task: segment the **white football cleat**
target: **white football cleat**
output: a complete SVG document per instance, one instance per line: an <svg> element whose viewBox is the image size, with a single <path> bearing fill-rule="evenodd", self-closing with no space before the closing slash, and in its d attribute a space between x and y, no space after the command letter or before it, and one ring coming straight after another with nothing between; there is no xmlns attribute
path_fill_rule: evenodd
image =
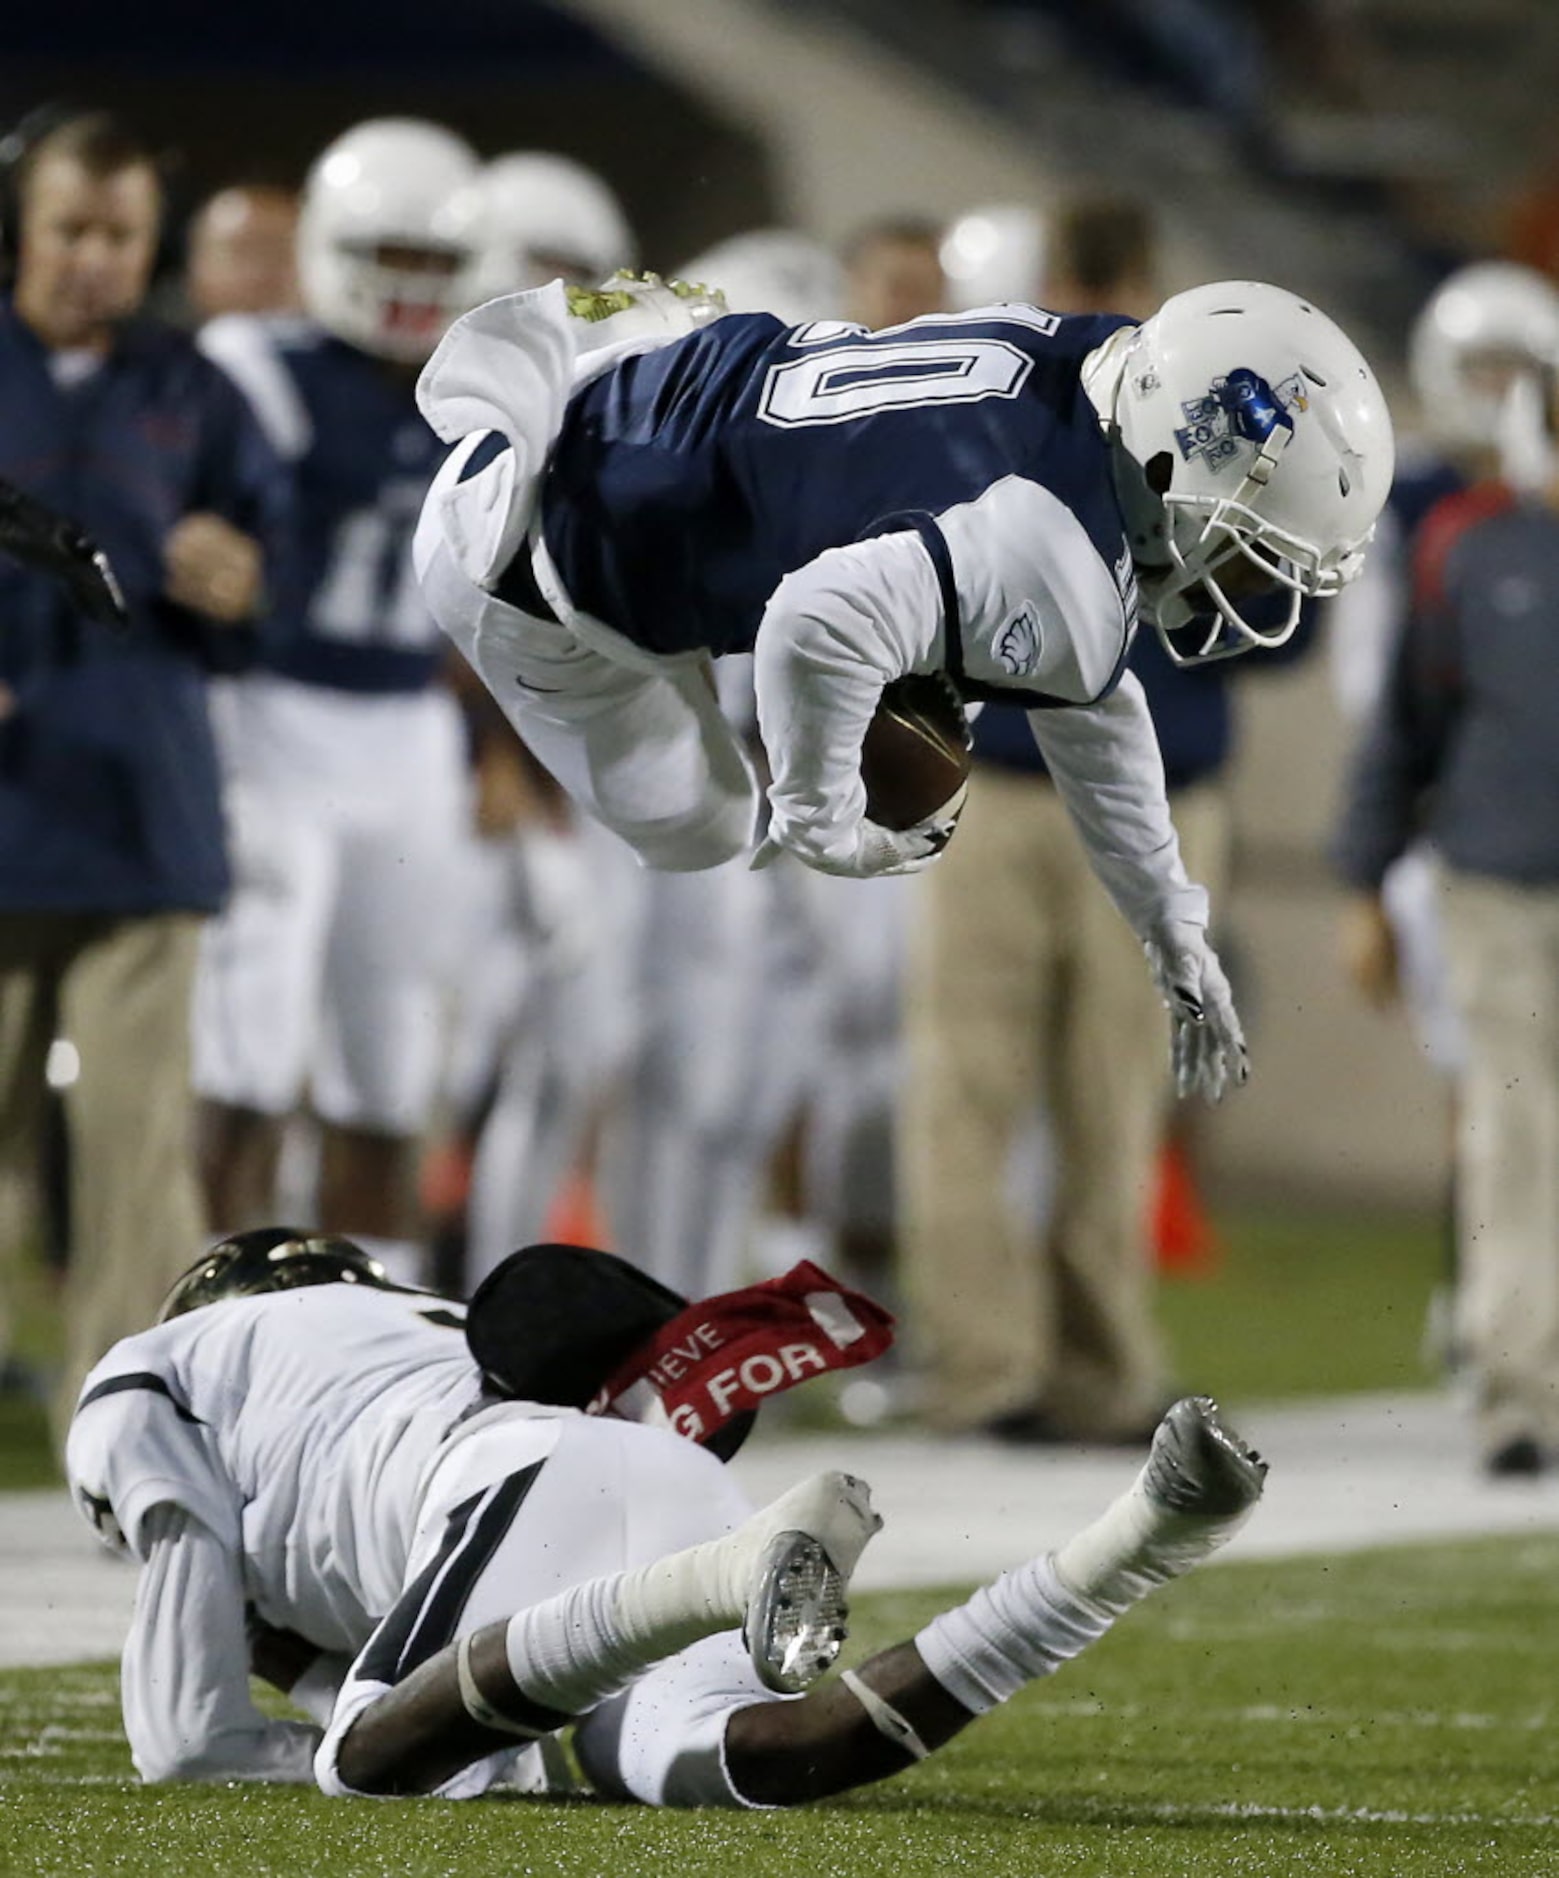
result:
<svg viewBox="0 0 1559 1878"><path fill-rule="evenodd" d="M1115 1615L1157 1587L1197 1567L1230 1540L1250 1516L1260 1498L1268 1466L1242 1438L1223 1423L1216 1403L1209 1397L1186 1397L1172 1406L1157 1427L1147 1461L1129 1488L1099 1518L1053 1555L1056 1572L1070 1589Z"/></svg>
<svg viewBox="0 0 1559 1878"><path fill-rule="evenodd" d="M848 1587L862 1551L884 1522L871 1508L869 1487L861 1479L832 1471L803 1482L749 1522L742 1533L762 1542L747 1603L742 1636L764 1686L783 1694L805 1690L833 1665L848 1634Z"/></svg>
<svg viewBox="0 0 1559 1878"><path fill-rule="evenodd" d="M1238 1433L1224 1424L1216 1401L1203 1395L1179 1400L1167 1411L1155 1432L1141 1481L1148 1498L1169 1512L1223 1518L1244 1516L1261 1496L1268 1466Z"/></svg>

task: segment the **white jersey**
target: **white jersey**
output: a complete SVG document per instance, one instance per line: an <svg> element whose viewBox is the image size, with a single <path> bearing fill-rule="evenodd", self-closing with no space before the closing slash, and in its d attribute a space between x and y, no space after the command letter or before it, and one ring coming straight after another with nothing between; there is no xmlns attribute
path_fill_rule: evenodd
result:
<svg viewBox="0 0 1559 1878"><path fill-rule="evenodd" d="M120 1342L88 1376L69 1436L66 1465L77 1504L99 1532L145 1561L150 1551L149 1517L160 1505L178 1508L205 1526L228 1551L243 1558L245 1597L269 1624L296 1631L323 1649L353 1654L402 1589L422 1483L462 1418L480 1397L480 1375L462 1336L463 1308L432 1296L330 1284L215 1304Z"/></svg>

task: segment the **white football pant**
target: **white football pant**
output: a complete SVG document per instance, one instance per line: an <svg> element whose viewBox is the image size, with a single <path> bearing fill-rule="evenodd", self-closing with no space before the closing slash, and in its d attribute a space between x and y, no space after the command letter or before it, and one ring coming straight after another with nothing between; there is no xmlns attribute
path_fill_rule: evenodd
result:
<svg viewBox="0 0 1559 1878"><path fill-rule="evenodd" d="M481 589L461 567L444 540L425 528L418 572L434 615L487 686L532 753L584 811L627 842L647 866L675 872L715 867L745 851L753 841L759 795L750 762L719 710L707 658L655 659L622 642L623 659L605 656L568 627L523 613Z"/></svg>
<svg viewBox="0 0 1559 1878"><path fill-rule="evenodd" d="M341 1739L360 1711L449 1643L592 1578L637 1566L735 1529L753 1508L720 1461L685 1438L635 1424L571 1414L539 1416L529 1406L495 1412L453 1448L428 1481L405 1573L405 1589L356 1660L340 1691L315 1768L327 1793L344 1791L333 1771ZM740 1805L724 1771L723 1736L731 1711L772 1697L760 1682L737 1631L709 1638L652 1670L589 1715L575 1733L575 1750L594 1783L611 1793L651 1803ZM438 1790L447 1798L473 1797L507 1774L513 1751L479 1761Z"/></svg>
<svg viewBox="0 0 1559 1878"><path fill-rule="evenodd" d="M371 695L332 691L261 673L226 687L215 714L228 775L227 805L235 881L231 902L206 931L194 1002L194 1086L207 1098L273 1115L286 1114L309 1090L318 1115L332 1123L406 1137L423 1128L437 1081L446 1001L463 927L458 904L470 803L464 737L457 706L447 692Z"/></svg>

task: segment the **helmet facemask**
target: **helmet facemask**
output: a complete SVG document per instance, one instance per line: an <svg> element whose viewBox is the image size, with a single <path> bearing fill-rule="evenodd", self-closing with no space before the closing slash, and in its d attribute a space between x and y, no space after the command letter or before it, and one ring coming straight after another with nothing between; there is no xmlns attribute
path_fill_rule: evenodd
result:
<svg viewBox="0 0 1559 1878"><path fill-rule="evenodd" d="M465 275L473 264L474 250L393 243L363 243L343 239L336 243L340 298L345 311L337 316L344 335L377 357L417 366L426 361L451 322L468 308Z"/></svg>

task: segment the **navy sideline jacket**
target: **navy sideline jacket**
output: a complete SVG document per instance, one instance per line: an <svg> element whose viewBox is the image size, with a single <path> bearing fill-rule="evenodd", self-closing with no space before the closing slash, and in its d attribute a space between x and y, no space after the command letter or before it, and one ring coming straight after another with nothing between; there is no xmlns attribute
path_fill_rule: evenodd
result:
<svg viewBox="0 0 1559 1878"><path fill-rule="evenodd" d="M0 680L17 702L0 726L0 914L27 911L138 913L216 909L228 888L216 753L207 712L206 673L229 666L254 632L218 627L164 598L163 541L182 516L212 511L261 541L270 591L286 578L290 481L237 389L179 331L148 322L127 323L108 358L82 382L67 389L54 382L49 353L8 303L0 300L0 473L84 526L111 558L130 608L130 627L124 634L76 615L55 582L0 555Z"/></svg>

